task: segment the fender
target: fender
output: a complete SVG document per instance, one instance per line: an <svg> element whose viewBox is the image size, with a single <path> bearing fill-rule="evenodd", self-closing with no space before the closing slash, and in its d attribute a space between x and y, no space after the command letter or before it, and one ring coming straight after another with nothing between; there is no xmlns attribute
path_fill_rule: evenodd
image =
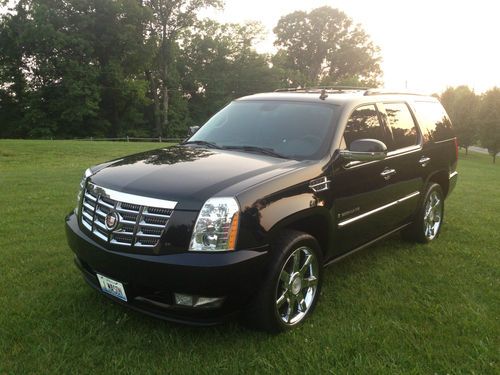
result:
<svg viewBox="0 0 500 375"><path fill-rule="evenodd" d="M442 169L433 172L429 174L424 182L423 186L423 190L431 181L439 183L442 187L445 198L447 197L449 190L449 181L450 175L449 171ZM421 192L421 199L423 199L423 192Z"/></svg>
<svg viewBox="0 0 500 375"><path fill-rule="evenodd" d="M276 238L284 228L290 228L302 231L313 235L318 241L325 257L327 259L332 251L335 237L334 220L330 210L325 207L314 207L296 213L284 218L273 226L268 233L269 242L273 243Z"/></svg>
<svg viewBox="0 0 500 375"><path fill-rule="evenodd" d="M279 232L284 228L292 228L310 233L314 233L321 245L323 250L330 250L333 234L331 229L334 228L333 221L328 202L323 199L320 194L314 193L309 187L309 182L305 182L280 191L257 200L242 211L242 219L240 227L239 248L252 248L270 244L274 241Z"/></svg>

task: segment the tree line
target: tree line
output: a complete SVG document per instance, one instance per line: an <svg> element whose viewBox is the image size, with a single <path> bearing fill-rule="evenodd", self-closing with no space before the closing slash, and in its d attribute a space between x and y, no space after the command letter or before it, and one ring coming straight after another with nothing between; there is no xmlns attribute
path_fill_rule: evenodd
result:
<svg viewBox="0 0 500 375"><path fill-rule="evenodd" d="M495 162L497 153L500 153L500 89L496 87L489 90L482 95L478 95L467 86L460 86L447 88L440 96L440 100L448 113L452 122L458 137L459 145L464 148L467 155L469 146L477 144L482 146L487 149Z"/></svg>
<svg viewBox="0 0 500 375"><path fill-rule="evenodd" d="M199 19L199 11L208 8L223 8L222 0L19 0L8 9L7 0L0 0L0 5L9 10L0 16L0 138L140 137L184 137L190 125L200 125L225 104L240 96L287 87L323 85L351 85L377 87L381 82L380 51L363 29L342 11L329 7L321 7L309 12L297 11L283 16L274 27L276 54L260 54L254 48L255 42L264 37L264 28L258 23L222 24L210 19ZM479 143L493 155L500 151L500 89L494 88L482 95L477 95L467 86L447 89L440 97L456 128L461 146L467 150L470 145Z"/></svg>
<svg viewBox="0 0 500 375"><path fill-rule="evenodd" d="M236 97L283 87L341 84L377 86L381 79L380 51L363 29L343 12L330 7L322 7L309 12L299 11L283 16L274 29L276 54L258 54L253 46L265 33L259 23L235 24L222 24L210 19L199 19L199 11L208 8L223 8L222 0L17 0L0 19L0 137L19 138L129 137L184 137L188 126L200 125L224 105ZM5 10L9 1L0 0Z"/></svg>

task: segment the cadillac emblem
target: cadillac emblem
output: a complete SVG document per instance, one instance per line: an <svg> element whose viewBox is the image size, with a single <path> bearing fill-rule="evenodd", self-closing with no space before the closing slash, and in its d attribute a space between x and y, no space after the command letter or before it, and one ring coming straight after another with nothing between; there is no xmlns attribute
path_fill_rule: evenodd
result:
<svg viewBox="0 0 500 375"><path fill-rule="evenodd" d="M118 226L120 221L120 217L118 213L115 211L110 211L112 212L108 213L105 219L105 223L106 227L109 231L111 231L115 230Z"/></svg>

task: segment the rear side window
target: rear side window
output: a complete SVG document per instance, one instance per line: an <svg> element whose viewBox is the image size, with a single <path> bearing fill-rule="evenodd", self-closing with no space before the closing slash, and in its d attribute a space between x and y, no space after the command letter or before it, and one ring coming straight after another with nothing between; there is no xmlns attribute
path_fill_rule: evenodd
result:
<svg viewBox="0 0 500 375"><path fill-rule="evenodd" d="M367 105L358 108L352 113L347 123L344 133L344 139L345 145L341 145L341 148L348 148L352 142L358 139L369 138L378 140L385 142L384 132L379 120L376 107L373 105Z"/></svg>
<svg viewBox="0 0 500 375"><path fill-rule="evenodd" d="M416 145L418 142L418 135L416 126L408 107L405 103L384 103L385 110L387 115L387 123L393 138L392 144L388 145L389 150L394 150Z"/></svg>
<svg viewBox="0 0 500 375"><path fill-rule="evenodd" d="M439 102L431 101L415 101L414 105L418 122L425 142L433 141L434 142L450 139L456 137L453 131L451 122L443 107Z"/></svg>

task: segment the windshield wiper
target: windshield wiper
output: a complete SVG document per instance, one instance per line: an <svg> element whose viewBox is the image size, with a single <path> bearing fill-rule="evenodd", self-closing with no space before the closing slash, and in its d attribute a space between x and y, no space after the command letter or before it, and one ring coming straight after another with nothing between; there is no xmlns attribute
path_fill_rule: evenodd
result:
<svg viewBox="0 0 500 375"><path fill-rule="evenodd" d="M206 146L210 148L220 149L221 147L215 143L207 141L199 140L196 140L192 141L188 141L181 143L182 145L193 144Z"/></svg>
<svg viewBox="0 0 500 375"><path fill-rule="evenodd" d="M236 150L241 150L245 151L261 153L262 154L271 156L285 159L289 159L289 158L281 154L270 148L267 148L255 146L223 146L223 149Z"/></svg>

